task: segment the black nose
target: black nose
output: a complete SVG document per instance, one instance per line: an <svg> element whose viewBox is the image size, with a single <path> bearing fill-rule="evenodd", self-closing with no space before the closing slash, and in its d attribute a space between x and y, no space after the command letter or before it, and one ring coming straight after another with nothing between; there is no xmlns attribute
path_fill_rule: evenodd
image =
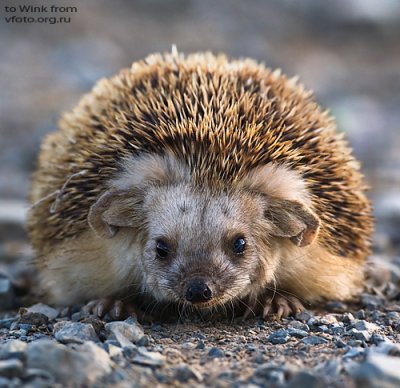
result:
<svg viewBox="0 0 400 388"><path fill-rule="evenodd" d="M200 279L194 279L189 285L186 292L186 300L192 303L206 302L212 298L212 291L204 281Z"/></svg>

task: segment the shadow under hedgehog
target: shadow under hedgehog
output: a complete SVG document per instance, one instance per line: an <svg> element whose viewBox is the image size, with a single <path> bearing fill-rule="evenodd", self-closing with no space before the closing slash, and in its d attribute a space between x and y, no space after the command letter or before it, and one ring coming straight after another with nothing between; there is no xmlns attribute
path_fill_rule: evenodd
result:
<svg viewBox="0 0 400 388"><path fill-rule="evenodd" d="M62 118L59 131L48 135L43 144L33 181L28 229L35 251L42 284L51 302L66 305L91 301L89 307L101 316L107 312L117 318L133 310L138 313L169 305L188 310L208 310L240 306L244 316L275 314L279 318L301 311L304 303L313 303L324 299L347 300L362 290L364 262L369 250L372 227L371 210L358 164L342 135L336 132L334 120L315 103L312 95L298 83L251 60L228 60L225 56L200 53L185 56L173 50L170 54L148 56L110 79L103 79L80 102L75 109Z"/></svg>

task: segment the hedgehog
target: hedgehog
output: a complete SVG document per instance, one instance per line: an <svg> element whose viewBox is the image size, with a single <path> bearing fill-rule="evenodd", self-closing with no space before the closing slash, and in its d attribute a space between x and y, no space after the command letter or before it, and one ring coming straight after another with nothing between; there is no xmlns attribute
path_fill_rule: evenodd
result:
<svg viewBox="0 0 400 388"><path fill-rule="evenodd" d="M86 303L94 314L119 317L128 312L144 313L152 306L176 306L183 311L215 311L232 307L246 318L251 315L280 318L303 311L304 307L328 300L350 300L362 290L365 259L369 254L373 224L363 176L344 135L337 131L334 119L316 103L312 92L306 90L296 78L288 78L278 70L273 71L251 59L234 60L207 52L184 55L174 50L169 53L151 55L111 78L100 80L60 122L58 131L48 135L43 143L32 184L27 229L35 251L41 286L49 302L61 305Z"/></svg>

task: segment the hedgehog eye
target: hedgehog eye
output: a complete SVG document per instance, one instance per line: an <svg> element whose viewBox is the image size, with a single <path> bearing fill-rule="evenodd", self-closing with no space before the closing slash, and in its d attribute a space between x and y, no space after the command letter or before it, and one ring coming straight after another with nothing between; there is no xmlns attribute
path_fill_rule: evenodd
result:
<svg viewBox="0 0 400 388"><path fill-rule="evenodd" d="M158 259L160 259L165 260L168 256L170 251L168 245L162 240L157 240L156 243L156 254Z"/></svg>
<svg viewBox="0 0 400 388"><path fill-rule="evenodd" d="M244 238L243 237L239 237L235 239L233 243L233 252L238 255L242 255L244 253L246 245L246 242Z"/></svg>

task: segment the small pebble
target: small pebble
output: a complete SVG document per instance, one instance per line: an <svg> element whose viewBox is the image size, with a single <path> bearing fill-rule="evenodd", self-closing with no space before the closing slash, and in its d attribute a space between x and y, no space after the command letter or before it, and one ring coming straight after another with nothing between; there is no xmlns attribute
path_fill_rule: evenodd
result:
<svg viewBox="0 0 400 388"><path fill-rule="evenodd" d="M74 349L50 340L45 339L32 342L28 345L27 354L27 364L28 368L43 370L47 372L54 377L55 381L63 385L76 386L91 385L98 379L110 373L112 369L111 361L107 352L91 341L86 342L81 345L75 345Z"/></svg>
<svg viewBox="0 0 400 388"><path fill-rule="evenodd" d="M196 349L203 350L205 348L205 344L203 340L199 340L196 346Z"/></svg>
<svg viewBox="0 0 400 388"><path fill-rule="evenodd" d="M365 320L366 316L365 314L365 310L362 309L360 310L356 313L356 318L361 320Z"/></svg>
<svg viewBox="0 0 400 388"><path fill-rule="evenodd" d="M368 342L370 341L371 336L367 330L358 330L354 328L350 330L349 333L353 339Z"/></svg>
<svg viewBox="0 0 400 388"><path fill-rule="evenodd" d="M301 342L306 345L316 345L325 344L329 342L327 339L317 336L313 335L302 339Z"/></svg>
<svg viewBox="0 0 400 388"><path fill-rule="evenodd" d="M303 310L305 311L300 312L295 315L296 320L303 321L307 322L307 321L311 319L314 315L311 311Z"/></svg>
<svg viewBox="0 0 400 388"><path fill-rule="evenodd" d="M368 322L364 320L359 320L354 324L354 328L358 330L365 331L369 331L367 332L372 333L380 329L381 328L377 325L373 323Z"/></svg>
<svg viewBox="0 0 400 388"><path fill-rule="evenodd" d="M271 365L263 365L256 368L250 381L258 386L280 386L285 383L285 378L286 368L278 366Z"/></svg>
<svg viewBox="0 0 400 388"><path fill-rule="evenodd" d="M382 298L375 295L367 294L362 294L361 297L361 302L365 308L371 310L378 309L384 302Z"/></svg>
<svg viewBox="0 0 400 388"><path fill-rule="evenodd" d="M276 344L282 344L287 343L290 337L288 330L282 329L276 331L271 333L268 337L268 341L275 345Z"/></svg>
<svg viewBox="0 0 400 388"><path fill-rule="evenodd" d="M390 341L384 336L379 334L373 333L370 340L371 344L376 345L378 345L382 343L390 343Z"/></svg>
<svg viewBox="0 0 400 388"><path fill-rule="evenodd" d="M355 318L354 318L353 314L349 313L344 313L341 317L341 321L344 323L350 323L354 322Z"/></svg>
<svg viewBox="0 0 400 388"><path fill-rule="evenodd" d="M194 369L185 364L179 366L175 368L174 373L174 378L180 382L185 383L189 381L190 380L194 380L200 383L203 379L202 375Z"/></svg>
<svg viewBox="0 0 400 388"><path fill-rule="evenodd" d="M308 332L307 331L293 328L288 328L288 334L293 337L298 338L303 338L308 336Z"/></svg>
<svg viewBox="0 0 400 388"><path fill-rule="evenodd" d="M214 358L221 358L225 356L224 352L220 349L216 347L213 347L209 350L208 355L209 357Z"/></svg>
<svg viewBox="0 0 400 388"><path fill-rule="evenodd" d="M290 322L288 326L290 328L301 330L308 332L310 330L309 326L305 323L300 321L294 320Z"/></svg>
<svg viewBox="0 0 400 388"><path fill-rule="evenodd" d="M343 355L343 357L344 359L349 358L354 358L359 356L365 353L365 349L358 347L354 347L350 349Z"/></svg>
<svg viewBox="0 0 400 388"><path fill-rule="evenodd" d="M138 347L132 344L128 347L123 347L123 354L133 363L146 366L161 367L165 365L166 361L165 356L164 356L157 352L151 352L147 351L144 347Z"/></svg>
<svg viewBox="0 0 400 388"><path fill-rule="evenodd" d="M0 320L0 329L10 329L13 323L15 323L17 318L8 318Z"/></svg>
<svg viewBox="0 0 400 388"><path fill-rule="evenodd" d="M83 343L86 341L92 341L96 342L100 340L99 339L92 325L78 322L59 322L54 325L54 336L56 340L60 342L65 344L74 343Z"/></svg>
<svg viewBox="0 0 400 388"><path fill-rule="evenodd" d="M144 331L141 326L137 322L130 323L122 321L113 321L115 322L110 322L105 325L105 329L107 334L108 334L108 338L115 338L120 343L122 347L128 346L134 343L139 344L137 343L145 337Z"/></svg>
<svg viewBox="0 0 400 388"><path fill-rule="evenodd" d="M33 313L40 313L47 316L49 320L53 320L57 318L59 315L59 311L45 304L41 303L38 303L33 305L28 308L28 312Z"/></svg>

